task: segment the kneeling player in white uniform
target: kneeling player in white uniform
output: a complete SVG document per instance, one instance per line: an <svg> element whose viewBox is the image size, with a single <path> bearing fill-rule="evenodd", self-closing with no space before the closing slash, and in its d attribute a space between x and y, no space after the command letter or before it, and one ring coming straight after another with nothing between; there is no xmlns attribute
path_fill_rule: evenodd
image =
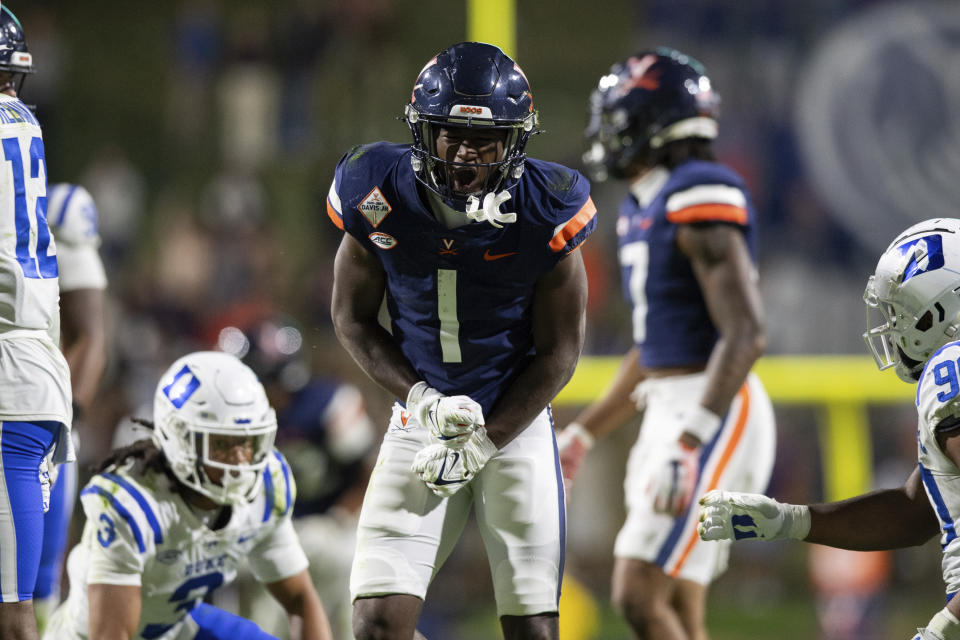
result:
<svg viewBox="0 0 960 640"><path fill-rule="evenodd" d="M918 384L916 403L918 411L918 466L901 488L873 492L840 502L823 505L787 505L760 494L713 491L701 499L699 534L704 540L791 539L860 551L898 548L922 544L941 530L942 570L948 602L912 640L960 640L960 598L954 597L960 589L960 539L956 533L960 514L960 352L960 295L960 219L932 219L910 227L891 244L881 257L863 295L869 310L881 313L884 321L863 334L881 369L892 367L903 381Z"/></svg>
<svg viewBox="0 0 960 640"><path fill-rule="evenodd" d="M251 622L201 602L208 593L234 579L240 559L245 557L253 573L263 582L291 615L302 618L303 638L326 639L332 638L323 608L307 573L307 562L290 521L296 489L286 461L273 447L277 419L255 374L232 355L200 351L177 360L163 376L155 393L153 441L143 440L115 452L80 495L87 518L82 541L69 555L70 596L54 614L44 637L53 640L108 637L178 640L199 638L240 640L273 638Z"/></svg>

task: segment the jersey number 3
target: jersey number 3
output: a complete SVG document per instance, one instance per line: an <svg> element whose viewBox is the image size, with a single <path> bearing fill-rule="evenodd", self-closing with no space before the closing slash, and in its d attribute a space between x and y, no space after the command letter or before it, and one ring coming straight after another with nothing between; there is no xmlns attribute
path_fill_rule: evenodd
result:
<svg viewBox="0 0 960 640"><path fill-rule="evenodd" d="M43 143L41 137L33 137L30 142L29 153L29 161L30 183L26 179L19 137L2 138L4 158L10 164L14 197L14 218L16 238L16 258L26 278L41 279L58 277L58 271L56 254L48 254L50 242L50 232L46 219L47 200L46 195L46 169ZM31 213L28 206L28 191L33 195L34 209ZM31 248L35 228L35 250L32 256Z"/></svg>

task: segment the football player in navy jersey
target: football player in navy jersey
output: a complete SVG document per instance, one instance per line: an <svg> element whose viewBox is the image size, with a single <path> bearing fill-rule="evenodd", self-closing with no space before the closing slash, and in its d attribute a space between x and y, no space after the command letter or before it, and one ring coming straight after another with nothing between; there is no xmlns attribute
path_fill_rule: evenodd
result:
<svg viewBox="0 0 960 640"><path fill-rule="evenodd" d="M415 629L427 588L457 540L473 507L488 556L502 630L506 638L556 638L565 531L563 487L548 404L573 373L583 342L587 288L582 256L576 250L597 225L588 181L571 168L525 157L525 145L538 128L530 85L517 64L495 46L467 41L450 47L430 60L417 76L405 115L414 144L375 143L354 148L340 160L327 200L328 216L345 232L335 262L332 314L338 338L354 359L377 382L398 397L363 504L351 581L356 638L420 638Z"/></svg>
<svg viewBox="0 0 960 640"><path fill-rule="evenodd" d="M766 487L771 472L775 445L774 419L770 400L751 368L766 346L755 264L757 218L741 176L715 161L711 143L717 134L717 97L701 64L676 50L662 48L638 53L611 67L591 96L586 163L596 178L614 177L629 181L617 224L624 289L632 308L634 347L627 353L609 390L562 431L558 440L566 479L569 484L594 440L624 423L640 409L645 409L640 435L630 454L625 483L627 518L616 540L611 596L638 636L663 640L706 639L704 617L707 587L725 568L730 546L702 544L697 535L696 497L715 487Z"/></svg>

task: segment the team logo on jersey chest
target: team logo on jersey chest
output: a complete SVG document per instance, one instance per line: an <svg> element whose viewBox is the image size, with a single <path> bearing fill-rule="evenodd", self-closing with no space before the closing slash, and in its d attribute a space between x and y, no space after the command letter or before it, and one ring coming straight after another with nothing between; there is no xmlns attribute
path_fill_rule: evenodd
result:
<svg viewBox="0 0 960 640"><path fill-rule="evenodd" d="M441 247L439 253L441 255L457 255L457 252L454 248L454 240L450 239L442 238L441 241Z"/></svg>
<svg viewBox="0 0 960 640"><path fill-rule="evenodd" d="M372 191L361 201L357 208L364 216L368 220L375 229L392 210L392 208L386 200L378 187L374 187Z"/></svg>
<svg viewBox="0 0 960 640"><path fill-rule="evenodd" d="M368 237L375 245L382 249L387 250L394 248L398 243L394 237L388 234L380 232L373 232Z"/></svg>

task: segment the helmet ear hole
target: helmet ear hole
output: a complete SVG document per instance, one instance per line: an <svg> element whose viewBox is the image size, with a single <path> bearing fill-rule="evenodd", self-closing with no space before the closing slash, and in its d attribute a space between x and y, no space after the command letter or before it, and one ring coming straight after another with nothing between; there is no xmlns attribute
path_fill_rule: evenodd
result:
<svg viewBox="0 0 960 640"><path fill-rule="evenodd" d="M933 325L933 315L931 311L927 310L920 318L915 325L915 329L921 332L925 332L929 330Z"/></svg>

